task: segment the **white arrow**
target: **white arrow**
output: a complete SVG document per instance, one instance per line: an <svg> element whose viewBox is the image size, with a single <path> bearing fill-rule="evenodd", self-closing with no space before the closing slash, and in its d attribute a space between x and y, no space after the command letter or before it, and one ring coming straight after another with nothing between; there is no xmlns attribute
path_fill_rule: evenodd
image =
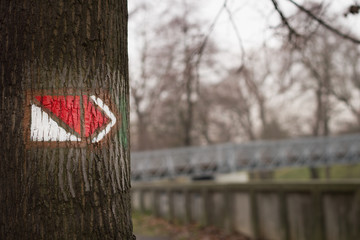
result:
<svg viewBox="0 0 360 240"><path fill-rule="evenodd" d="M116 121L116 119L115 115L111 112L109 108L101 99L96 97L96 96L93 95L89 97L108 115L111 120L111 122L107 125L105 129L101 131L98 135L94 137L91 141L93 143L101 141L105 136L105 135L109 133L111 128L115 125Z"/></svg>

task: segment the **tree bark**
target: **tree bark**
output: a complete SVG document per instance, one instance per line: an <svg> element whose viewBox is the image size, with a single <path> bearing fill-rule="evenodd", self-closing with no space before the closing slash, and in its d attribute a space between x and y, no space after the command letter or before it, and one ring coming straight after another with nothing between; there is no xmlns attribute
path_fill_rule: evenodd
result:
<svg viewBox="0 0 360 240"><path fill-rule="evenodd" d="M1 51L0 82L0 239L132 239L132 228L130 212L130 178L128 120L127 12L127 4L125 0L93 1L73 1L58 0L54 1L0 1L0 47ZM105 144L93 144L89 142L83 147L68 144L64 147L47 147L45 143L28 148L28 138L24 135L31 123L24 114L30 106L26 104L26 92L33 96L34 92L63 92L64 96L75 90L84 94L98 94L105 91L121 118L117 131L108 138Z"/></svg>

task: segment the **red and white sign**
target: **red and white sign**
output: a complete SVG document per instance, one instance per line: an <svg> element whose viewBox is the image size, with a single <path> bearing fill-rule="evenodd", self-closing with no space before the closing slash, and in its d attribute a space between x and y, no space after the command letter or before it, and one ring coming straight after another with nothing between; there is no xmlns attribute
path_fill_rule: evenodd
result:
<svg viewBox="0 0 360 240"><path fill-rule="evenodd" d="M34 94L28 98L28 107L30 104L30 112L27 114L30 121L30 127L28 137L31 142L62 142L85 143L97 143L103 140L105 137L117 123L117 117L110 109L103 99L94 95L77 94L67 95Z"/></svg>

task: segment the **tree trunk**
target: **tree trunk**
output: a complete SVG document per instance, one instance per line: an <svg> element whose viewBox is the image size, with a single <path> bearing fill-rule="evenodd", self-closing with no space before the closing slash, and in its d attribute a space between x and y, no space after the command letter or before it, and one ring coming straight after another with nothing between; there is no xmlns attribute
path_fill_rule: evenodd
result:
<svg viewBox="0 0 360 240"><path fill-rule="evenodd" d="M58 0L54 1L1 1L0 10L0 47L1 51L0 84L0 239L132 239L132 228L130 212L130 183L128 117L128 77L127 54L127 4L125 0L96 1L73 1ZM49 138L42 136L41 141L33 142L34 135L26 135L34 122L32 116L27 116L26 111L32 114L27 97L32 101L38 96L46 95L53 99L59 96L91 96L107 96L108 105L116 114L116 130L111 130L102 141L94 143L84 138L86 121L83 105L79 108L74 105L72 109L81 115L81 128L78 143L72 143L69 138L61 142L48 143ZM75 124L75 114L69 111L68 122ZM65 102L70 105L75 103Z"/></svg>

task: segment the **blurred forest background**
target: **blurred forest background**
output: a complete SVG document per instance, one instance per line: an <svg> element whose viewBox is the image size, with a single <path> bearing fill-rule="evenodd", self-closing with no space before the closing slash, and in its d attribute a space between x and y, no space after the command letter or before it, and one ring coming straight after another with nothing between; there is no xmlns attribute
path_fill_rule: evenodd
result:
<svg viewBox="0 0 360 240"><path fill-rule="evenodd" d="M130 0L129 5L129 34L131 113L131 133L132 151L215 144L227 142L242 142L263 139L279 139L304 136L325 136L360 132L360 66L359 29L355 24L359 22L359 4L355 1L293 1L289 0L197 1L176 0L172 1L162 1Z"/></svg>

